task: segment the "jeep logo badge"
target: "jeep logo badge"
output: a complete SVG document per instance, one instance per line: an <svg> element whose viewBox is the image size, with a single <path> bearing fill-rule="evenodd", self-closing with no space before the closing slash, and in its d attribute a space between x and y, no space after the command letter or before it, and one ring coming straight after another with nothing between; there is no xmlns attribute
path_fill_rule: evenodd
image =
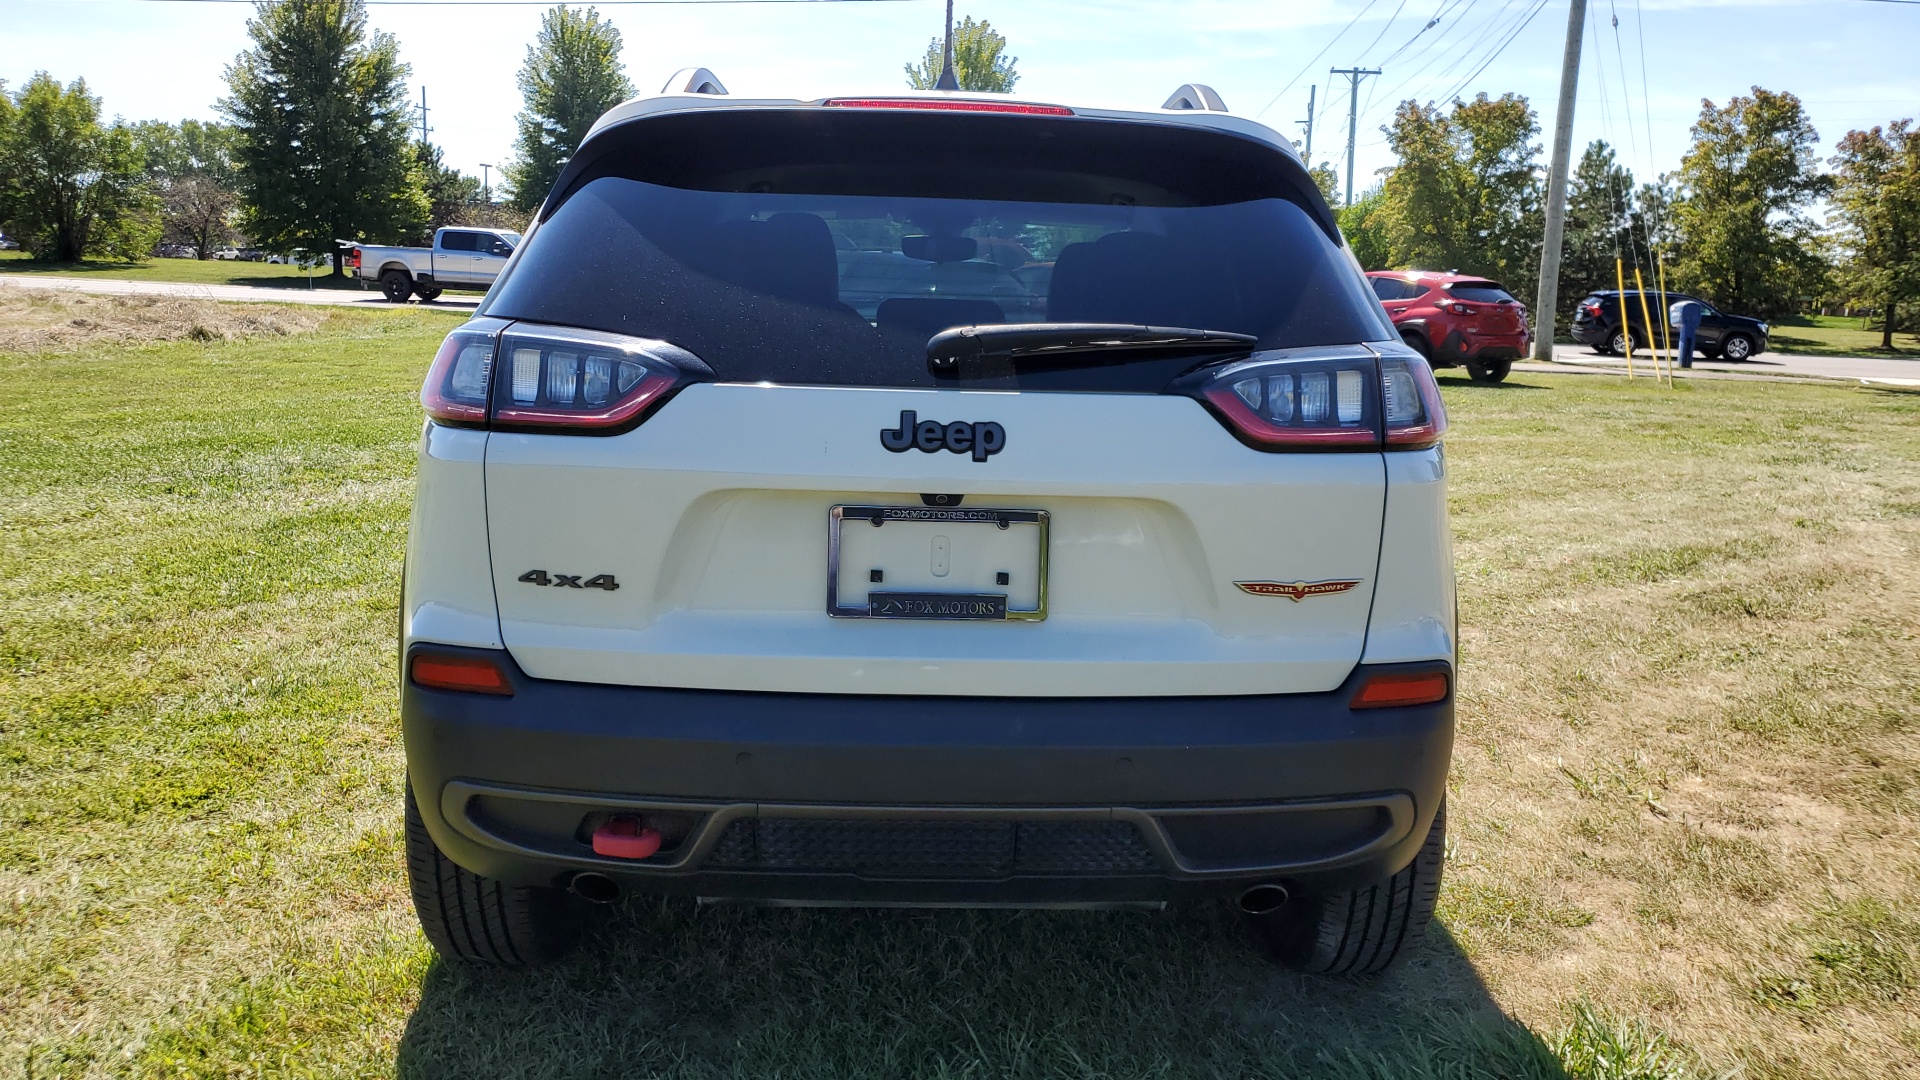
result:
<svg viewBox="0 0 1920 1080"><path fill-rule="evenodd" d="M1001 424L990 422L956 422L944 424L932 421L919 421L915 410L902 410L898 428L880 431L881 444L890 452L901 453L915 447L928 454L944 449L952 453L971 453L974 462L983 462L1004 448L1007 434Z"/></svg>

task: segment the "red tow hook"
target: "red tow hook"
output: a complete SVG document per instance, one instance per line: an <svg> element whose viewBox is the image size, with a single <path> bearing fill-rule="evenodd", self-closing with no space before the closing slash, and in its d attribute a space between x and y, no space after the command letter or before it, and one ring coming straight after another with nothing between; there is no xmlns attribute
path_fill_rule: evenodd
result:
<svg viewBox="0 0 1920 1080"><path fill-rule="evenodd" d="M638 860L653 856L660 849L662 838L657 830L644 827L639 818L630 816L617 816L610 819L595 830L592 836L592 848L596 854L607 857Z"/></svg>

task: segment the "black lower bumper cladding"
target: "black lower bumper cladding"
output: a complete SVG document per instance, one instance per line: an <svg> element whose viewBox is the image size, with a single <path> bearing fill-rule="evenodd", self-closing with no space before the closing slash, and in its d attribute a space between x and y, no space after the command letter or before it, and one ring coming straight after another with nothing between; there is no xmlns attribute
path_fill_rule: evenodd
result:
<svg viewBox="0 0 1920 1080"><path fill-rule="evenodd" d="M1007 903L1121 902L1236 893L1254 882L1282 882L1298 890L1350 887L1392 874L1414 857L1443 794L1453 734L1453 703L1356 710L1347 703L1369 674L1447 669L1445 664L1359 666L1341 688L1324 694L1147 698L985 698L761 693L595 685L530 678L504 652L430 647L432 652L493 658L509 675L512 697L441 691L403 683L402 714L412 783L429 832L446 855L469 870L519 884L558 884L590 870L638 891L801 901ZM613 816L638 817L664 837L657 854L633 861L594 854L591 833Z"/></svg>

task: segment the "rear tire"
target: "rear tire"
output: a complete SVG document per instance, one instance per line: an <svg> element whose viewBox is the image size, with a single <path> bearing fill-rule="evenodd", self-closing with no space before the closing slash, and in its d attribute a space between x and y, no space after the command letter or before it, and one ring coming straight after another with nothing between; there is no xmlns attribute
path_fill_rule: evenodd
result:
<svg viewBox="0 0 1920 1080"><path fill-rule="evenodd" d="M414 293L424 302L431 302L437 299L442 293L442 288L435 286L428 287L415 285Z"/></svg>
<svg viewBox="0 0 1920 1080"><path fill-rule="evenodd" d="M1500 360L1498 361L1469 361L1466 365L1469 376L1472 381L1492 384L1502 382L1511 371L1512 360Z"/></svg>
<svg viewBox="0 0 1920 1080"><path fill-rule="evenodd" d="M548 963L566 954L579 934L579 917L570 897L559 889L510 885L465 870L446 858L425 829L409 782L405 794L405 843L411 891L418 919L429 942L447 960L469 965L523 969Z"/></svg>
<svg viewBox="0 0 1920 1080"><path fill-rule="evenodd" d="M404 271L395 269L386 271L380 275L379 281L383 295L389 302L398 304L405 303L413 291L410 276Z"/></svg>
<svg viewBox="0 0 1920 1080"><path fill-rule="evenodd" d="M1445 841L1445 804L1441 803L1427 837L1413 863L1381 884L1351 891L1297 898L1274 914L1253 919L1254 927L1274 957L1283 963L1309 973L1329 975L1362 975L1380 972L1423 941L1435 907L1443 870Z"/></svg>

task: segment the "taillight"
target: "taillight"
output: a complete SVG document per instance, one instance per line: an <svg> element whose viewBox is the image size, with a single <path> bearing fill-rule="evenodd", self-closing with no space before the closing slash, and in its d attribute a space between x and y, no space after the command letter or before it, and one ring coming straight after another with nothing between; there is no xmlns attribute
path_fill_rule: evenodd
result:
<svg viewBox="0 0 1920 1080"><path fill-rule="evenodd" d="M1410 706L1435 703L1446 699L1450 691L1450 677L1443 669L1421 672L1392 672L1375 674L1366 678L1350 702L1350 708L1357 709Z"/></svg>
<svg viewBox="0 0 1920 1080"><path fill-rule="evenodd" d="M684 382L712 375L694 356L665 343L589 331L514 324L502 330L474 326L452 332L443 344L428 375L421 397L429 416L443 423L500 429L582 434L615 434L635 426Z"/></svg>
<svg viewBox="0 0 1920 1080"><path fill-rule="evenodd" d="M1464 303L1454 302L1443 306L1454 314L1465 316L1476 314L1476 309Z"/></svg>
<svg viewBox="0 0 1920 1080"><path fill-rule="evenodd" d="M1437 444L1447 428L1447 416L1431 368L1421 356L1396 354L1381 355L1379 360L1382 383L1384 443L1390 449L1424 449Z"/></svg>
<svg viewBox="0 0 1920 1080"><path fill-rule="evenodd" d="M639 340L579 331L541 330L531 333L517 326L501 336L495 380L492 417L495 426L545 429L566 428L605 431L632 426L680 382L680 368Z"/></svg>
<svg viewBox="0 0 1920 1080"><path fill-rule="evenodd" d="M1583 305L1583 310L1592 318L1599 318L1601 314L1601 306L1597 303L1588 303Z"/></svg>
<svg viewBox="0 0 1920 1080"><path fill-rule="evenodd" d="M362 252L358 247L352 249L348 261L350 266L356 269L361 267Z"/></svg>
<svg viewBox="0 0 1920 1080"><path fill-rule="evenodd" d="M512 696L514 691L505 673L497 663L489 658L466 655L423 652L413 656L409 666L410 677L415 684L434 689Z"/></svg>
<svg viewBox="0 0 1920 1080"><path fill-rule="evenodd" d="M1192 394L1210 405L1232 431L1255 448L1274 451L1321 449L1337 450L1412 449L1434 446L1446 428L1445 413L1430 368L1417 353L1376 356L1281 358L1249 361L1184 378L1175 388Z"/></svg>
<svg viewBox="0 0 1920 1080"><path fill-rule="evenodd" d="M1051 116L1075 116L1072 109L1061 106L1014 102L987 101L971 99L915 98L839 98L823 101L825 107L876 109L930 110Z"/></svg>
<svg viewBox="0 0 1920 1080"><path fill-rule="evenodd" d="M444 340L430 368L421 393L422 404L429 417L441 423L464 426L480 426L486 423L490 376L497 336L496 331L462 328L454 331Z"/></svg>

